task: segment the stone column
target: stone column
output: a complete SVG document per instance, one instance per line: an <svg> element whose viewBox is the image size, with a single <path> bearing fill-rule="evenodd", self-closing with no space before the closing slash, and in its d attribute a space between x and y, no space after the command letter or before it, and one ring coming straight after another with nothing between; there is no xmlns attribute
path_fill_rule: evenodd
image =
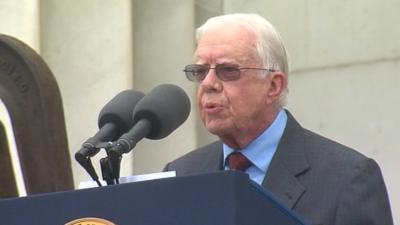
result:
<svg viewBox="0 0 400 225"><path fill-rule="evenodd" d="M40 47L39 22L39 0L22 0L18 1L8 0L2 0L0 3L0 33L12 36L24 42L37 51L39 51Z"/></svg>
<svg viewBox="0 0 400 225"><path fill-rule="evenodd" d="M133 83L132 74L132 47L131 0L86 0L72 1L42 0L40 7L41 43L42 55L52 70L59 84L63 101L70 150L72 157L86 139L92 136L98 131L97 120L99 112L108 101L122 90L132 88ZM74 171L75 184L81 181L91 179L73 158L72 163ZM121 170L122 175L131 174L131 163L123 162ZM92 160L95 165L99 166L99 158L104 157L106 153L102 152ZM101 173L97 166L97 171L101 177Z"/></svg>
<svg viewBox="0 0 400 225"><path fill-rule="evenodd" d="M156 172L160 171L167 162L195 148L196 143L195 126L195 108L194 100L195 86L187 81L182 70L185 65L191 62L194 46L193 35L195 19L194 10L194 2L185 0L170 0L166 1L152 0L145 1L139 0L133 1L134 47L134 85L136 89L147 92L152 88L163 83L171 83L182 87L192 99L192 111L188 119L185 123L169 136L159 141L145 140L139 143L133 151L134 163L134 172L139 173Z"/></svg>

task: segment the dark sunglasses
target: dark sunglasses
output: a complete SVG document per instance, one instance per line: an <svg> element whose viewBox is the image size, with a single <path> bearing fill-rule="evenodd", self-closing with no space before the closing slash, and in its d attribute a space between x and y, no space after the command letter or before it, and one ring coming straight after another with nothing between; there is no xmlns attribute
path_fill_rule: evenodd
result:
<svg viewBox="0 0 400 225"><path fill-rule="evenodd" d="M186 66L185 67L183 71L184 71L186 76L188 80L196 82L200 82L203 81L209 72L210 69L215 69L216 74L219 79L223 81L232 81L240 79L241 71L242 70L252 69L255 70L263 70L271 72L272 72L276 71L272 69L260 68L238 67L233 65L225 64L218 64L214 67L213 68L209 65L203 64L191 64Z"/></svg>

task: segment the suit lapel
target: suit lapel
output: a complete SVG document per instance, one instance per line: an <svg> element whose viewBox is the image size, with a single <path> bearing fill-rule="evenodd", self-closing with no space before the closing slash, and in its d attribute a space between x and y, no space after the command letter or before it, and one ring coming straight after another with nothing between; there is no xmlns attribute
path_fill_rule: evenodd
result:
<svg viewBox="0 0 400 225"><path fill-rule="evenodd" d="M222 145L223 145L221 141L217 141L203 148L207 149L206 153L203 157L202 163L198 163L192 166L196 171L211 172L222 170L223 170L223 149ZM200 151L203 152L205 151Z"/></svg>
<svg viewBox="0 0 400 225"><path fill-rule="evenodd" d="M209 168L213 171L216 171L223 170L223 151L220 150L223 149L222 144L222 142L218 141L212 147L213 150L211 151L209 156L209 160L207 160L205 161L209 163L209 165L204 165L205 168Z"/></svg>
<svg viewBox="0 0 400 225"><path fill-rule="evenodd" d="M272 160L265 178L262 184L262 186L269 190L273 193L290 208L293 208L306 190L306 188L299 182L298 177L299 176L307 171L309 167L309 164L305 154L305 141L304 130L297 122L290 113L286 111L288 115L288 121L283 135L278 146L278 148Z"/></svg>
<svg viewBox="0 0 400 225"><path fill-rule="evenodd" d="M278 163L276 165L272 165L272 163L267 175L262 184L263 187L269 190L279 199L284 202L287 207L292 208L294 207L296 203L300 198L306 189L288 169Z"/></svg>

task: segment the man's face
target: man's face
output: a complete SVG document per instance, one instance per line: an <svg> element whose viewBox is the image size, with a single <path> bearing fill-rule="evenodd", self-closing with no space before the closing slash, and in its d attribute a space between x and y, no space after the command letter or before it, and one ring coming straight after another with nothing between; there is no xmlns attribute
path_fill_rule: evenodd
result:
<svg viewBox="0 0 400 225"><path fill-rule="evenodd" d="M214 69L210 69L208 75L199 84L197 92L197 101L202 121L210 132L220 137L230 137L247 134L242 132L259 132L265 129L271 119L271 108L272 103L269 95L271 87L271 81L270 76L263 78L259 75L267 71L253 70L242 70L240 79L233 81L222 81L217 77ZM225 64L236 65L239 67L251 67L262 68L260 60L255 49L255 35L242 27L236 26L227 26L217 30L213 30L204 34L198 44L195 54L195 64L209 64L212 68L219 64Z"/></svg>

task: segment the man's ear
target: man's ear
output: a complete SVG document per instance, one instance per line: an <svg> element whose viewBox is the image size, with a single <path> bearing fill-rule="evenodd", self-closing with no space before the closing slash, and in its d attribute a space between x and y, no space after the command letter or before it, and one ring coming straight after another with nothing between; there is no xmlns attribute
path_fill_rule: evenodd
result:
<svg viewBox="0 0 400 225"><path fill-rule="evenodd" d="M280 96L281 96L286 89L287 87L287 75L284 73L280 71L276 71L278 72L271 72L271 73L267 79L269 79L269 85L267 103L269 104L279 101Z"/></svg>

